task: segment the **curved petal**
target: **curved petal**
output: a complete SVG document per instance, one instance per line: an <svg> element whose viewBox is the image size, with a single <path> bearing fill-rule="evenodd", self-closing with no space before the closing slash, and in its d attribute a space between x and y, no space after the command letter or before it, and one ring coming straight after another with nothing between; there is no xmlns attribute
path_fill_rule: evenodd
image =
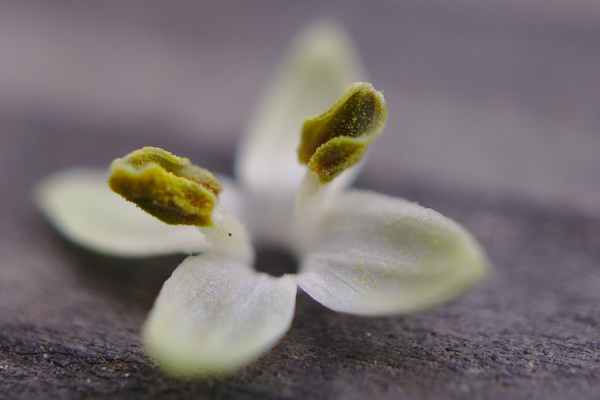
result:
<svg viewBox="0 0 600 400"><path fill-rule="evenodd" d="M99 170L85 169L71 169L56 173L45 180L36 188L35 199L38 206L59 232L72 241L97 252L122 257L138 257L180 253L195 253L207 249L209 245L204 236L196 227L168 225L151 216L110 190L107 183L107 172Z"/></svg>
<svg viewBox="0 0 600 400"><path fill-rule="evenodd" d="M415 311L435 304L450 298L481 279L488 272L488 261L481 247L463 227L434 211L400 199L368 192L355 190L339 196L334 205L324 216L318 232L312 235L314 251L307 255L301 265L301 272L297 278L299 286L315 299L331 309L344 312L366 315L382 315Z"/></svg>
<svg viewBox="0 0 600 400"><path fill-rule="evenodd" d="M299 34L279 66L274 81L269 85L256 113L241 143L236 160L236 176L258 201L266 211L277 209L277 205L282 202L290 207L297 187L307 168L299 163L297 149L299 144L302 125L306 118L322 112L330 107L351 83L365 78L357 53L344 30L332 23L322 21L312 24ZM266 219L259 215L254 220L258 225ZM290 215L291 208L281 211L281 215ZM260 234L260 227L251 230ZM268 203L268 199L274 199L273 204Z"/></svg>
<svg viewBox="0 0 600 400"><path fill-rule="evenodd" d="M186 259L166 282L154 306L144 329L144 339L148 352L174 374L218 374L235 370L249 363L277 342L289 328L294 312L297 287L292 276L277 278L251 270L247 266L231 261L224 255L210 253Z"/></svg>

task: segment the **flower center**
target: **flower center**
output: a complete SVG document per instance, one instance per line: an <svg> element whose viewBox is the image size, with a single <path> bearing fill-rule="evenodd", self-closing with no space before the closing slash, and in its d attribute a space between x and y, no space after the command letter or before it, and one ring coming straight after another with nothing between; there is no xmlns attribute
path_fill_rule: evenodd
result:
<svg viewBox="0 0 600 400"><path fill-rule="evenodd" d="M280 248L268 247L269 248L257 249L255 268L259 271L278 277L287 274L296 274L298 271L298 264L296 258L290 253Z"/></svg>

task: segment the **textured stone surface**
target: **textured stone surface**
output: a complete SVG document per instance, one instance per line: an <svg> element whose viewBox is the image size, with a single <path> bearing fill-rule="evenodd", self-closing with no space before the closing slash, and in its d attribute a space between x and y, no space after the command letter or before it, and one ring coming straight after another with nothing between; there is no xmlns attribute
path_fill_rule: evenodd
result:
<svg viewBox="0 0 600 400"><path fill-rule="evenodd" d="M373 2L341 8L336 2L290 9L277 4L262 9L231 2L202 9L182 1L170 6L120 2L61 7L22 2L0 8L0 398L32 399L85 398L343 398L347 399L446 398L503 398L575 399L600 397L600 178L598 101L600 7L582 0L566 11L559 4L531 2L491 2L489 8L458 2L452 8L431 0L394 6ZM129 262L92 254L67 243L50 228L30 202L32 186L49 173L71 165L101 166L137 147L156 144L213 170L230 174L235 140L249 114L249 105L291 33L322 10L350 25L365 21L351 29L368 61L375 87L384 89L390 112L388 128L376 144L359 185L414 200L438 210L466 225L482 242L494 264L493 274L485 283L441 307L413 315L382 318L362 318L331 312L300 293L292 329L277 346L241 373L221 380L180 381L164 376L144 354L139 341L139 329L161 285L182 258L169 257Z"/></svg>

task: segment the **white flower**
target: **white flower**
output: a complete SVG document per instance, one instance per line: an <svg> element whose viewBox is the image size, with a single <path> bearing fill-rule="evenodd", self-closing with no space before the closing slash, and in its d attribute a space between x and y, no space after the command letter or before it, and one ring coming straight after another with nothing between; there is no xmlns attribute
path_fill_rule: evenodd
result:
<svg viewBox="0 0 600 400"><path fill-rule="evenodd" d="M331 174L316 162L312 150L299 150L310 168L298 162L299 132L305 118L327 109L349 84L363 77L354 49L339 28L325 24L315 24L299 36L284 61L240 147L236 165L237 184L219 177L224 189L216 203L216 189L206 195L211 209L212 227L168 225L147 214L109 190L104 171L77 169L60 172L41 183L36 193L39 206L60 232L77 243L99 252L122 257L150 256L178 252L198 254L187 258L165 283L144 328L143 338L147 351L170 372L182 374L211 374L234 371L250 362L275 344L289 328L294 312L297 286L332 310L363 315L387 315L415 311L447 300L482 278L489 269L486 256L478 244L464 228L434 211L400 199L366 191L346 189L357 173L359 165L343 165ZM281 247L297 256L299 273L278 278L253 270L254 252L250 237L256 246ZM385 119L385 108L378 113L379 118L360 138L350 140L357 161L369 142L382 130ZM338 156L347 149L347 143L326 151L320 156ZM324 124L322 116L305 125L305 130L320 130ZM353 89L374 92L369 84L356 84ZM316 144L325 146L326 139Z"/></svg>

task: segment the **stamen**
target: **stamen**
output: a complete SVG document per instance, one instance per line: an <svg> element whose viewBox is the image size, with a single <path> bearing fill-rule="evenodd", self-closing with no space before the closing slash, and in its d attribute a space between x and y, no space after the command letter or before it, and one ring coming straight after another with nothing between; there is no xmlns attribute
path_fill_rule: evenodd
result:
<svg viewBox="0 0 600 400"><path fill-rule="evenodd" d="M300 146L298 152L300 162L308 165L310 169L317 173L321 183L328 183L346 169L358 162L364 154L370 142L380 134L384 127L387 116L386 105L382 93L375 90L370 83L359 82L352 84L330 109L319 115L307 119L304 124Z"/></svg>
<svg viewBox="0 0 600 400"><path fill-rule="evenodd" d="M151 147L144 147L112 162L110 168L110 174L108 182L111 189L147 212L168 224L179 225L212 226L211 218L212 210L217 202L217 196L221 190L221 184L214 175L207 170L191 164L189 159L178 157L162 149Z"/></svg>

